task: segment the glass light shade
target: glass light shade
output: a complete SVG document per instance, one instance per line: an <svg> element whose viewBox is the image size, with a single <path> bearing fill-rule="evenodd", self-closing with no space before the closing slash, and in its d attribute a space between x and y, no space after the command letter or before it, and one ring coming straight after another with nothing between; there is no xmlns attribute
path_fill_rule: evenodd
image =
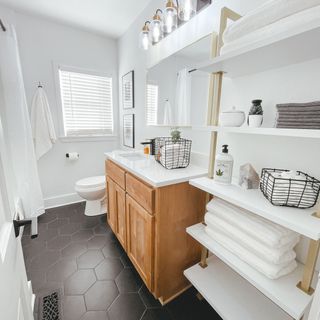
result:
<svg viewBox="0 0 320 320"><path fill-rule="evenodd" d="M187 21L189 20L195 15L197 7L197 0L180 0L179 3L179 19L183 21Z"/></svg>
<svg viewBox="0 0 320 320"><path fill-rule="evenodd" d="M173 31L177 28L177 11L175 8L171 7L167 7L165 10L164 15L164 33L167 34L171 33Z"/></svg>
<svg viewBox="0 0 320 320"><path fill-rule="evenodd" d="M149 48L149 32L147 31L141 31L140 36L139 42L140 44L140 48L144 50L148 50Z"/></svg>
<svg viewBox="0 0 320 320"><path fill-rule="evenodd" d="M151 39L153 44L155 44L159 42L163 37L162 23L161 20L155 19L151 21Z"/></svg>

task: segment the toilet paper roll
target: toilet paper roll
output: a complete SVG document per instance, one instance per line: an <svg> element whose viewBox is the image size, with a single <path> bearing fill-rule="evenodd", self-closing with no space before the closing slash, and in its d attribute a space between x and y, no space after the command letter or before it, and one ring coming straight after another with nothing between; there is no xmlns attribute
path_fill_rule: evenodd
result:
<svg viewBox="0 0 320 320"><path fill-rule="evenodd" d="M69 152L71 153L67 153L66 156L69 160L74 161L79 159L79 154L76 152Z"/></svg>

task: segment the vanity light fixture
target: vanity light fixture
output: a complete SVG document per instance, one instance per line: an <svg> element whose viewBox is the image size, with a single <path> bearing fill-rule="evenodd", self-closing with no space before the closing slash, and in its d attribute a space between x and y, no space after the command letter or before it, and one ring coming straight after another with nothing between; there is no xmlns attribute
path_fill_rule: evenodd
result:
<svg viewBox="0 0 320 320"><path fill-rule="evenodd" d="M179 3L178 13L180 21L187 21L191 19L195 14L197 10L197 1L195 0L180 0Z"/></svg>
<svg viewBox="0 0 320 320"><path fill-rule="evenodd" d="M155 14L151 23L151 38L152 44L156 44L157 43L162 39L163 35L163 29L162 20L159 13L163 13L161 9L157 9Z"/></svg>
<svg viewBox="0 0 320 320"><path fill-rule="evenodd" d="M177 4L176 7L173 1L174 0L168 0L166 4L166 8L164 12L164 32L165 34L169 34L177 28L178 20L178 0L176 0Z"/></svg>
<svg viewBox="0 0 320 320"><path fill-rule="evenodd" d="M150 21L146 21L143 27L141 32L140 33L140 46L142 49L147 50L149 49L150 38L149 37L149 29Z"/></svg>

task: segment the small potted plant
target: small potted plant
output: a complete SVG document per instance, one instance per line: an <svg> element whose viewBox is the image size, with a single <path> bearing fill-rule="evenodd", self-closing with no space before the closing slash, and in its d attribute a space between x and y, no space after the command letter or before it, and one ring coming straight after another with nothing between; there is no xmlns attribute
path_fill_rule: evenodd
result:
<svg viewBox="0 0 320 320"><path fill-rule="evenodd" d="M181 131L177 130L180 128L176 127L172 127L174 128L171 128L171 135L173 143L174 143L178 142L181 138Z"/></svg>
<svg viewBox="0 0 320 320"><path fill-rule="evenodd" d="M261 105L262 101L263 100L253 100L252 103L253 104L250 109L247 122L250 128L251 127L259 127L262 125L263 121L263 110Z"/></svg>

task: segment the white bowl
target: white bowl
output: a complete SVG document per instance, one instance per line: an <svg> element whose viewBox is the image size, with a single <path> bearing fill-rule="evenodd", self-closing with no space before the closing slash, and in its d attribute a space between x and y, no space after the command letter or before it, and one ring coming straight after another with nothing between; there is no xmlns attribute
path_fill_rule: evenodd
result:
<svg viewBox="0 0 320 320"><path fill-rule="evenodd" d="M233 109L228 111L221 112L219 118L219 125L225 127L240 127L245 121L245 114L243 111L237 110L236 110L234 106Z"/></svg>

